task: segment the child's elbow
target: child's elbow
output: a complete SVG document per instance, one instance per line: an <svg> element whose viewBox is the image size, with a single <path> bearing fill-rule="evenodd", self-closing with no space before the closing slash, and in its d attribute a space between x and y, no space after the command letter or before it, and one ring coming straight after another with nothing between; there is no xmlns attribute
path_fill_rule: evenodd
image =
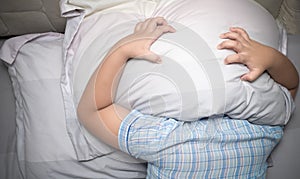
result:
<svg viewBox="0 0 300 179"><path fill-rule="evenodd" d="M91 108L90 110L89 105L84 103L84 101L80 101L78 105L76 110L77 114L77 117L80 122L85 123L85 121L86 121L90 118L92 110L91 112Z"/></svg>

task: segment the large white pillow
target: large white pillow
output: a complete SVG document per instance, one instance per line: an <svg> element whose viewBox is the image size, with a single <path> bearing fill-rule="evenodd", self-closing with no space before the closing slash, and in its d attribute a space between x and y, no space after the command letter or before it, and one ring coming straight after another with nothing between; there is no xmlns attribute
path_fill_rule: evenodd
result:
<svg viewBox="0 0 300 179"><path fill-rule="evenodd" d="M167 6L163 4L157 4L157 8L152 12L152 16L164 16L178 31L173 34L166 34L153 45L152 50L159 54L163 57L163 63L159 65L143 61L130 61L126 67L118 88L116 101L128 108L134 108L148 114L162 115L185 120L192 120L213 115L227 114L234 118L241 118L262 124L286 124L290 114L290 101L288 92L275 83L265 74L258 80L252 84L240 81L239 77L249 69L242 65L234 65L224 66L223 59L234 52L222 50L222 51L216 49L217 44L221 42L218 36L222 33L228 31L230 26L239 26L245 28L252 38L279 50L281 40L279 29L273 17L264 9L254 2L232 0L224 2L216 1L199 1L175 1ZM76 48L73 63L73 85L76 105L80 99L82 93L89 78L107 51L116 41L132 32L135 24L144 18L141 14L115 13L101 13L85 18L74 41ZM233 4L240 8L231 9ZM280 112L286 109L286 113ZM265 94L266 89L270 92Z"/></svg>
<svg viewBox="0 0 300 179"><path fill-rule="evenodd" d="M280 50L283 40L277 23L269 13L254 1L246 0L229 0L225 1L211 0L185 0L163 1L140 1L142 5L124 10L117 7L98 12L94 12L80 21L75 22L74 17L70 19L66 30L74 35L66 38L65 69L62 80L63 94L66 98L72 96L74 100L69 102L65 107L75 112L78 103L89 78L113 44L123 37L133 32L135 24L149 17L163 16L177 29L177 33L165 35L152 45L152 50L162 56L164 62L160 65L138 60L131 60L126 66L118 88L116 101L129 109L133 108L148 114L167 116L189 121L212 115L221 115L225 112L233 118L246 119L257 124L283 125L287 123L293 109L293 102L288 90L275 83L266 73L254 83L240 82L240 76L248 70L245 66L236 64L227 66L223 65L223 59L234 52L227 50L220 51L215 48L221 41L218 36L233 26L237 26L245 28L252 38ZM91 146L97 147L97 141L86 131L81 132L75 127L78 122L76 116L67 114L67 119L72 125L67 126L74 144L81 140L73 136L83 135L87 137ZM80 147L75 147L78 155L84 158L86 154L80 151ZM135 11L136 7L141 9ZM90 151L91 156L94 151Z"/></svg>

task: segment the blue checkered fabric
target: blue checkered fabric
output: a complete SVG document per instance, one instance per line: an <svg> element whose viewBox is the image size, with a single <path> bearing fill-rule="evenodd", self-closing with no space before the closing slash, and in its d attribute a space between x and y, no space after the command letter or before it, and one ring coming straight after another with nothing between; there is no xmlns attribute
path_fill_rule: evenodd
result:
<svg viewBox="0 0 300 179"><path fill-rule="evenodd" d="M245 120L234 120L227 117L215 117L199 120L195 122L182 122L171 118L155 117L148 115L144 115L139 112L134 110L122 121L119 132L119 145L121 150L133 156L148 161L147 178L207 178L211 179L216 178L239 178L237 179L246 178L265 178L267 167L267 159L271 152L283 135L283 131L281 127L277 126L265 126L252 124Z"/></svg>

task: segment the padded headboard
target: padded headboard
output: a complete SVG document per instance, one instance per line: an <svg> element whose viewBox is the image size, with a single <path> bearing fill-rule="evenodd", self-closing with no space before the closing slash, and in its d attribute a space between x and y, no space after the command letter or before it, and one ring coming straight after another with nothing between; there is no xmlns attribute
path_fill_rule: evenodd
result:
<svg viewBox="0 0 300 179"><path fill-rule="evenodd" d="M38 32L46 32L50 31L59 32L64 32L65 24L66 20L60 16L59 0L1 0L0 5L0 36L6 36L19 35Z"/></svg>
<svg viewBox="0 0 300 179"><path fill-rule="evenodd" d="M289 34L300 34L300 0L255 0L263 6L277 19L285 26Z"/></svg>
<svg viewBox="0 0 300 179"><path fill-rule="evenodd" d="M64 32L65 24L66 20L60 16L59 0L1 0L0 11L0 37L19 35L30 33L43 32L53 31L56 32ZM288 33L295 34L300 34L300 0L255 0L266 8L271 14L285 25Z"/></svg>

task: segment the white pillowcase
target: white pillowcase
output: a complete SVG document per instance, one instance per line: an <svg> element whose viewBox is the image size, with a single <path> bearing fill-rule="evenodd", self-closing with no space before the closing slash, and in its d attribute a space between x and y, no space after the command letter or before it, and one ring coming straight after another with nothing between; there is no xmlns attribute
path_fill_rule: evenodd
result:
<svg viewBox="0 0 300 179"><path fill-rule="evenodd" d="M16 98L17 148L17 155L20 169L23 177L28 178L109 178L109 177L118 178L124 177L131 178L141 178L145 177L145 166L138 160L134 159L126 154L119 151L114 150L103 144L109 150L101 150L102 153L97 153L100 157L90 161L79 162L77 156L66 129L67 124L65 118L66 113L73 112L65 110L61 89L61 73L63 65L62 47L64 35L55 33L46 33L42 34L33 34L16 37L6 41L0 51L0 58L8 63L12 63L8 67L10 77L12 81L14 93ZM123 159L124 163L119 158ZM80 146L83 148L87 146Z"/></svg>
<svg viewBox="0 0 300 179"><path fill-rule="evenodd" d="M162 116L167 116L188 121L213 115L227 114L234 118L241 118L262 124L286 124L290 114L290 108L285 114L280 111L290 102L286 93L265 74L253 84L239 81L239 77L249 70L243 65L223 65L223 59L233 52L216 50L216 45L222 41L217 37L223 32L227 32L230 26L240 26L246 29L252 38L278 49L280 40L280 34L276 23L272 16L256 4L250 1L237 1L232 0L227 2L211 1L177 1L167 6L158 6L152 15L165 17L178 31L173 34L166 34L153 45L152 50L163 57L163 63L159 65L143 61L130 61L127 66L121 79L116 101L128 108L137 109L144 113ZM135 24L144 17L138 14L118 13L105 13L101 12L85 19L81 25L73 44L72 48L76 47L73 63L73 86L75 98L75 106L79 101L82 93L89 78L107 51L116 41L132 32ZM229 7L234 3L238 8L234 12ZM265 100L258 100L263 95ZM268 119L260 119L268 115ZM265 90L270 91L266 96ZM279 96L275 100L274 96Z"/></svg>
<svg viewBox="0 0 300 179"><path fill-rule="evenodd" d="M208 1L196 0L163 1L142 1L144 5L130 8L123 11L118 6L98 12L87 10L87 17L81 19L85 14L81 15L77 22L71 18L66 30L75 35L66 38L65 70L62 80L63 92L64 96L74 96L73 105L67 105L66 107L76 111L76 107L89 78L112 45L123 37L133 32L134 27L136 23L149 17L163 16L177 29L177 33L165 35L152 45L152 50L162 56L164 62L160 65L138 60L133 60L128 63L121 78L116 101L128 108L133 108L148 114L167 116L189 121L212 115L221 115L225 112L233 118L244 119L260 124L281 125L286 124L294 107L293 101L288 91L276 83L266 74L253 83L241 82L239 77L249 70L243 65L223 65L223 59L234 52L227 50L217 51L216 47L221 41L218 36L233 26L238 26L246 29L251 38L277 49L281 49L283 40L276 22L270 14L254 1L229 0L225 1L212 0ZM86 131L79 134L78 130L72 126L68 127L69 132L75 136L82 135L87 136L91 146L100 147L99 143ZM66 118L72 124L77 122L76 116L70 116ZM79 138L71 137L73 143L78 143ZM86 155L77 148L78 156Z"/></svg>

